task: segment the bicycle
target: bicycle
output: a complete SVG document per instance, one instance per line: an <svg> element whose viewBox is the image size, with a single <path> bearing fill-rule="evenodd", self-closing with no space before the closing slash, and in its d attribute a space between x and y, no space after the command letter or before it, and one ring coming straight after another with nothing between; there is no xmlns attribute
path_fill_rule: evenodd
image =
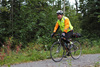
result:
<svg viewBox="0 0 100 67"><path fill-rule="evenodd" d="M78 41L74 40L71 39L73 38L69 39L69 42L71 43L67 43L67 47L66 48L66 44L65 46L66 42L63 40L64 38L62 40L61 36L62 38L61 34L55 34L54 38L55 36L57 40L57 41L52 44L50 51L50 55L53 61L55 62L59 62L64 58L62 57L67 56L68 52L73 59L78 59L81 55L82 50L81 45ZM64 55L65 53L66 51L66 55ZM59 58L58 59L58 57L59 57Z"/></svg>

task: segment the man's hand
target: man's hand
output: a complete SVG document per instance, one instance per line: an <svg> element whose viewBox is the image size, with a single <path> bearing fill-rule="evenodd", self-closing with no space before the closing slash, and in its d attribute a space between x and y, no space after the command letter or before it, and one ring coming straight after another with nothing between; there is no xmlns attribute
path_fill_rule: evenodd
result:
<svg viewBox="0 0 100 67"><path fill-rule="evenodd" d="M64 31L61 35L62 35L61 39L66 40L66 37L64 36L66 36Z"/></svg>
<svg viewBox="0 0 100 67"><path fill-rule="evenodd" d="M51 37L53 37L55 33L53 32L51 35Z"/></svg>
<svg viewBox="0 0 100 67"><path fill-rule="evenodd" d="M62 36L65 36L65 32L64 33L63 31Z"/></svg>

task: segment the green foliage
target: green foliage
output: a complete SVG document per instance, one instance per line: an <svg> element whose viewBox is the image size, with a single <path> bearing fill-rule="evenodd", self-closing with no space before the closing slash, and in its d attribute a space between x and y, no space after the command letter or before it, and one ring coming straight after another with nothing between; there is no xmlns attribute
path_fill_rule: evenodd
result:
<svg viewBox="0 0 100 67"><path fill-rule="evenodd" d="M6 54L4 57L5 58L1 60L0 58L0 65L10 65L15 63L19 63L32 61L36 61L45 59L50 58L49 52L50 53L49 51L40 50L38 51L35 46L30 46L28 47L24 47L26 48L22 49L17 53L16 54L16 50L11 51L11 54L9 55ZM37 45L37 44L36 43L36 45Z"/></svg>
<svg viewBox="0 0 100 67"><path fill-rule="evenodd" d="M83 54L95 54L100 52L99 48L100 48L99 46L95 46L97 47L93 47L89 48L85 47L82 51Z"/></svg>
<svg viewBox="0 0 100 67"><path fill-rule="evenodd" d="M80 29L81 21L79 19L81 16L82 15L78 13L77 15L76 12L75 7L74 9L72 5L71 7L66 7L66 13L65 13L67 17L68 17L74 28L74 32L82 33L81 32L81 27Z"/></svg>
<svg viewBox="0 0 100 67"><path fill-rule="evenodd" d="M100 22L100 14L98 17L98 22Z"/></svg>
<svg viewBox="0 0 100 67"><path fill-rule="evenodd" d="M9 12L7 13L11 12L6 8L8 7L0 7L1 12Z"/></svg>
<svg viewBox="0 0 100 67"><path fill-rule="evenodd" d="M1 25L0 29L1 37L4 36L2 39L4 40L7 36L8 38L12 36L13 36L14 40L19 40L19 42L23 42L24 44L29 42L33 40L35 43L36 41L41 43L41 42L45 44L46 43L50 41L50 34L52 33L53 29L55 23L53 22L56 22L55 15L56 15L55 10L52 11L53 8L46 3L45 1L37 0L35 1L31 0L27 0L26 3L27 4L22 4L23 1L18 1L16 0L16 3L14 0L13 3L15 6L12 7L14 7L13 10L14 12L13 13L13 17L10 15L12 15L12 13L9 14L8 18L10 19L7 19L6 21L5 17L8 17L5 14L6 13L1 12L1 14L0 14L2 17L0 17L2 20L1 22L0 20L0 25ZM6 3L5 7L7 5ZM4 15L4 18L2 18L3 17ZM11 17L11 19L9 18ZM4 19L4 22L3 20Z"/></svg>
<svg viewBox="0 0 100 67"><path fill-rule="evenodd" d="M93 0L95 1L87 0L88 1L83 0L80 0L80 4L81 2L80 7L80 11L81 11L83 16L82 17L82 21L81 19L82 23L81 26L83 35L90 37L88 38L94 37L95 39L96 36L100 36L100 30L99 32L100 27L100 23L97 21L99 21L98 17L100 14L100 7L99 9L100 5L100 2L98 1ZM93 7L95 8L92 8Z"/></svg>
<svg viewBox="0 0 100 67"><path fill-rule="evenodd" d="M95 67L99 67L100 66L100 62L95 62Z"/></svg>
<svg viewBox="0 0 100 67"><path fill-rule="evenodd" d="M13 2L10 0L7 1L3 1L1 5L2 5L0 9L2 9L2 11L0 13L0 35L1 39L0 41L4 42L5 41L11 37L13 37L14 42L17 43L22 43L24 47L27 43L31 42L44 44L44 45L48 44L49 49L50 47L50 42L52 42L52 38L50 36L53 31L55 25L57 20L56 11L61 8L60 7L58 4L58 1L53 1L48 2L45 0L35 0L37 1L31 0L14 0ZM100 18L98 14L99 14L99 3L97 2L87 1L81 0L80 7L81 13L77 13L76 15L76 9L71 6L70 6L68 2L65 3L66 7L65 16L67 16L70 20L72 24L74 27L74 32L76 32L81 33L82 30L82 35L83 34L87 36L86 37L90 36L90 35L96 37L97 35L99 36L99 27L100 22L99 18ZM97 4L96 8L92 9L91 7L95 5ZM14 5L12 8L12 4ZM59 3L60 5L60 0ZM55 2L55 4L53 3ZM13 8L13 12L12 10ZM81 14L82 12L82 16ZM12 16L13 14L13 18ZM88 11L85 11L86 10ZM91 34L92 32L92 35Z"/></svg>
<svg viewBox="0 0 100 67"><path fill-rule="evenodd" d="M30 43L29 42L28 47L22 48L21 51L20 49L18 53L16 53L16 49L10 52L12 53L9 55L6 54L4 57L4 59L0 60L0 65L11 65L12 64L25 62L36 61L45 59L49 59L50 57L50 51L46 51L42 49L40 49L38 48L43 46L43 44L41 44L41 46L38 44L34 44ZM91 54L100 53L100 48L99 50L100 46L94 46L90 48L88 47L84 47L82 50L82 54ZM69 66L71 66L70 61L69 59L68 62ZM82 46L84 46L83 44Z"/></svg>

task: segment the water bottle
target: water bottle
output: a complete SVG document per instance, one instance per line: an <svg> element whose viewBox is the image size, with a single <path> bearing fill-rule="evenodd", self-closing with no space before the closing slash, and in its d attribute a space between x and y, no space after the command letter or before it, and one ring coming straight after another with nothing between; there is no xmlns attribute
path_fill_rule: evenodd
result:
<svg viewBox="0 0 100 67"><path fill-rule="evenodd" d="M74 43L70 41L70 44L72 44Z"/></svg>
<svg viewBox="0 0 100 67"><path fill-rule="evenodd" d="M70 50L73 46L73 42L70 41Z"/></svg>

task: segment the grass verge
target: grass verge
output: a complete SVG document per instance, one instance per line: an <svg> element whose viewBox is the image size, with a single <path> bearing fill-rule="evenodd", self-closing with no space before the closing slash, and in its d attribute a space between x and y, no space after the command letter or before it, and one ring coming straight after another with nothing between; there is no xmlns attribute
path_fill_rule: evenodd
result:
<svg viewBox="0 0 100 67"><path fill-rule="evenodd" d="M3 65L7 65L16 64L24 62L28 62L42 60L51 58L50 57L50 51L40 50L41 49L38 50L31 46L26 48L25 48L21 50L17 53L15 51L11 51L10 54L5 56L4 59L3 58L0 62L0 66ZM94 46L90 48L88 47L89 48L85 47L82 49L82 54L93 54L100 53L100 46Z"/></svg>
<svg viewBox="0 0 100 67"><path fill-rule="evenodd" d="M100 46L92 46L94 47L90 47L86 48L88 47L82 48L82 54L93 54L100 53Z"/></svg>

